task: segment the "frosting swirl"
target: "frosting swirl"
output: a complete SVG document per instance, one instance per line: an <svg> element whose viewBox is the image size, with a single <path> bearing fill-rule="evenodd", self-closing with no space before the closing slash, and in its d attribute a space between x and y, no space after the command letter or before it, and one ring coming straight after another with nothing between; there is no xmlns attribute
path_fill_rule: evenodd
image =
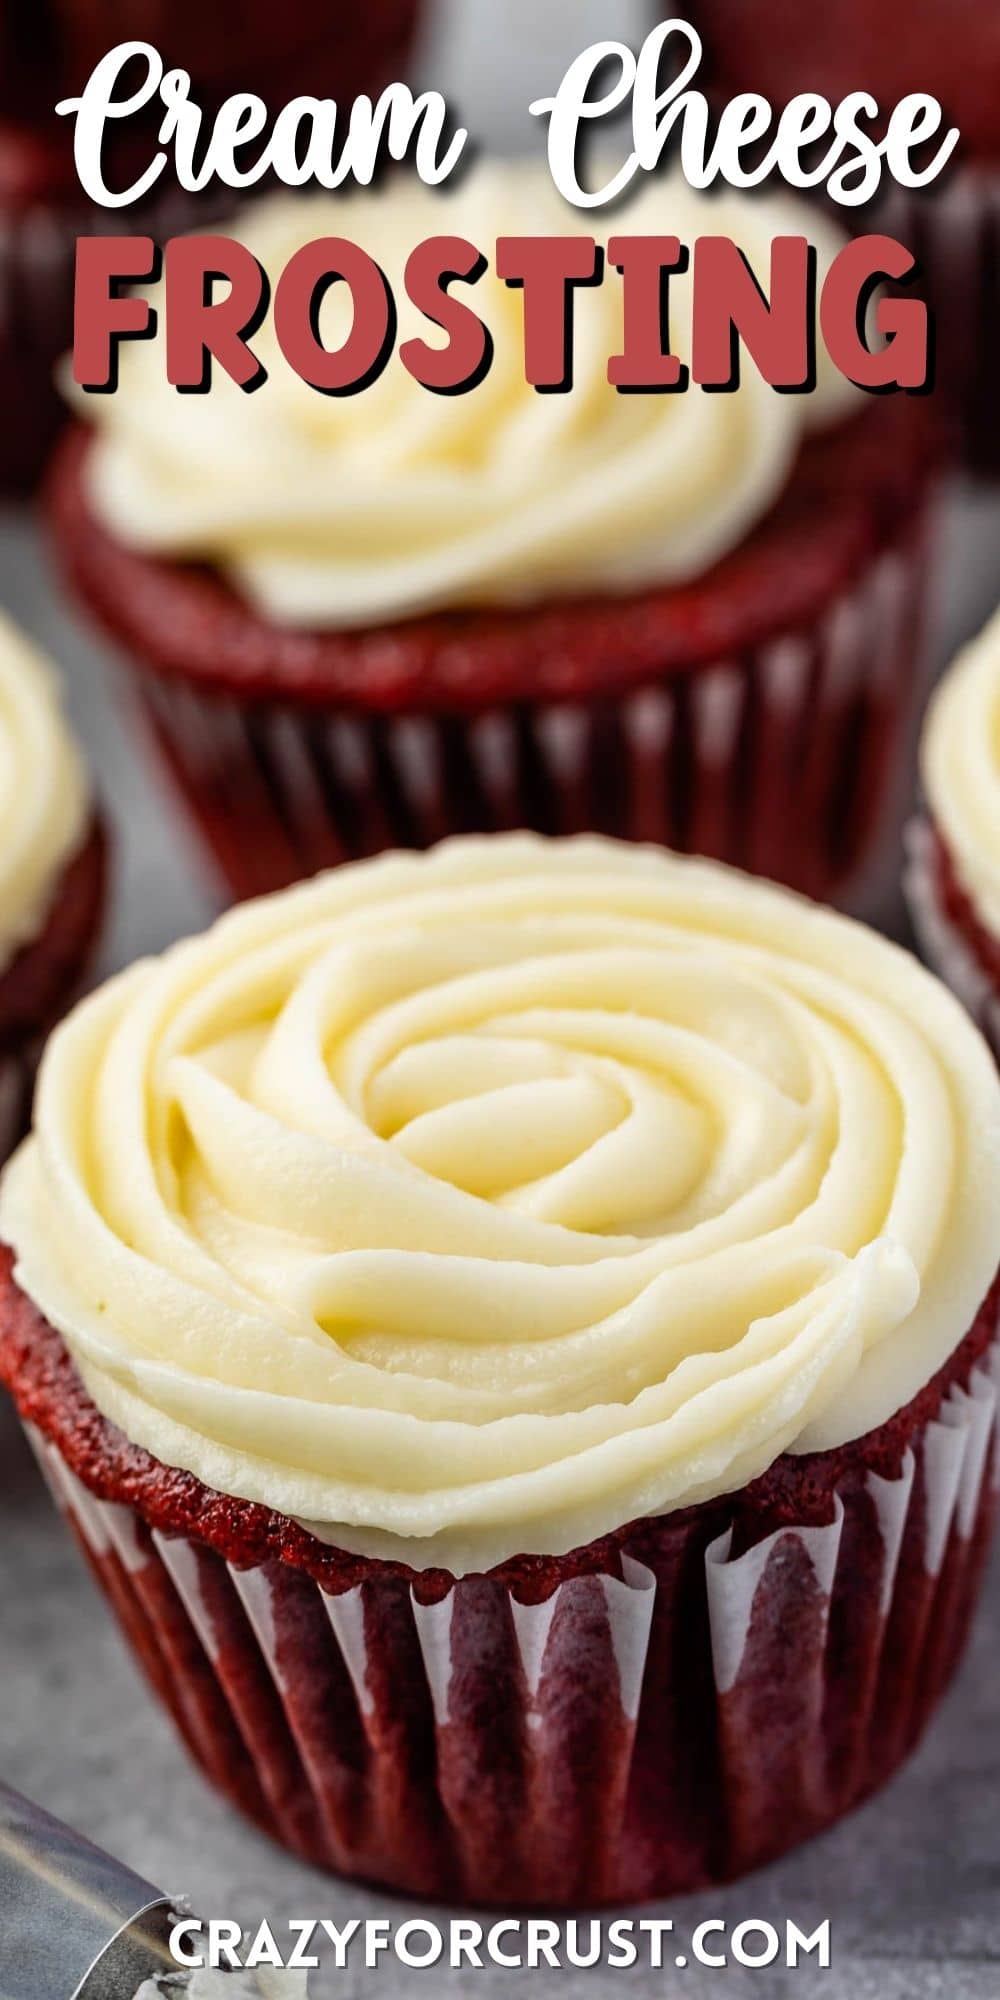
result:
<svg viewBox="0 0 1000 2000"><path fill-rule="evenodd" d="M80 842L88 814L89 792L84 764L64 719L55 679L47 663L6 618L0 615L0 973L19 949L41 930L58 876Z"/></svg>
<svg viewBox="0 0 1000 2000"><path fill-rule="evenodd" d="M998 612L977 639L963 650L938 687L929 708L921 748L922 777L928 804L964 887L986 929L1000 939L1000 616Z"/></svg>
<svg viewBox="0 0 1000 2000"><path fill-rule="evenodd" d="M34 1133L3 1179L0 1226L16 1250L18 1280L67 1340L93 1398L132 1440L215 1487L303 1519L346 1547L469 1568L520 1550L561 1551L627 1520L737 1488L786 1449L829 1446L884 1420L928 1379L970 1323L997 1269L1000 1207L1000 1078L959 1004L908 955L858 926L731 870L600 840L553 842L518 836L450 842L426 856L383 856L235 911L206 933L114 979L56 1031L43 1064Z"/></svg>
<svg viewBox="0 0 1000 2000"><path fill-rule="evenodd" d="M776 395L749 364L735 394L619 395L607 384L607 362L622 340L621 286L615 275L576 297L574 389L565 396L538 396L523 380L522 300L491 272L466 297L494 334L494 361L487 379L462 397L439 397L417 386L394 356L379 381L354 397L326 398L302 383L279 355L270 319L253 341L269 379L248 398L218 369L208 396L181 397L167 385L160 342L129 343L115 396L81 399L101 435L91 462L92 502L114 534L145 551L216 562L264 614L288 625L348 627L449 607L536 600L582 590L612 593L690 579L708 569L762 518L785 482L805 425L833 420L854 394L826 362L818 389L809 396ZM463 234L492 258L496 235L572 233L581 218L562 203L543 167L511 164L478 170L443 192L400 178L382 189L330 198L264 200L248 211L239 233L274 281L298 244L325 234L347 234L362 244L387 274L399 307L399 341L429 328L405 297L402 280L407 255L422 239L445 232ZM728 234L741 245L766 288L773 235L809 232L825 264L839 243L829 225L790 199L698 198L677 175L647 189L608 224L608 233ZM679 274L670 280L673 351L689 359L690 283ZM321 307L321 335L338 346L349 326L346 287L335 285Z"/></svg>

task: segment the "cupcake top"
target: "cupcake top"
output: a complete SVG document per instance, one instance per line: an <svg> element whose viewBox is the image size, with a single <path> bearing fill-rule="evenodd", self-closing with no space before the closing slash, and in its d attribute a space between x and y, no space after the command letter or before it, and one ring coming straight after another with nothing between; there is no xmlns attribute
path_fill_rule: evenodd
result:
<svg viewBox="0 0 1000 2000"><path fill-rule="evenodd" d="M997 1269L1000 1234L1000 1077L957 1001L907 954L859 926L730 869L595 839L551 843L527 835L449 842L426 856L386 856L233 911L204 935L134 967L80 1006L54 1035L43 1064L34 1131L2 1182L0 1230L16 1251L18 1281L66 1339L94 1401L133 1441L219 1490L286 1512L343 1547L463 1569L525 1551L558 1553L618 1525L740 1487L784 1452L836 1445L882 1422L928 1380L970 1325Z"/></svg>
<svg viewBox="0 0 1000 2000"><path fill-rule="evenodd" d="M568 594L627 591L697 578L744 538L768 510L785 482L806 426L833 420L855 395L821 355L820 384L811 395L778 395L747 361L734 394L620 395L607 382L607 364L622 342L622 286L616 274L575 296L575 383L569 395L539 395L524 381L522 297L491 272L459 293L492 329L495 359L487 378L465 395L442 398L415 384L395 355L378 382L353 397L325 397L302 383L280 356L270 318L253 341L269 379L249 398L218 369L208 396L179 396L166 382L161 342L128 343L114 396L81 399L101 435L91 461L92 501L106 528L140 551L212 560L265 616L294 627L366 626L436 609L539 601ZM489 257L500 234L675 233L689 245L699 233L727 234L740 244L766 290L774 235L810 234L824 266L840 242L828 224L790 198L698 197L677 175L651 186L609 218L582 217L563 203L542 166L509 163L475 170L444 191L398 177L378 191L308 199L277 197L249 208L238 232L274 281L300 243L331 233L352 237L374 257L391 282L399 309L399 340L436 333L406 300L402 279L407 256L427 236L458 232ZM337 347L349 331L350 297L342 283L328 289L319 318L324 342ZM671 344L683 361L690 345L690 279L671 276Z"/></svg>
<svg viewBox="0 0 1000 2000"><path fill-rule="evenodd" d="M959 656L939 686L930 705L921 747L922 778L929 808L963 886L985 928L1000 939L1000 616L998 612L980 635Z"/></svg>
<svg viewBox="0 0 1000 2000"><path fill-rule="evenodd" d="M19 949L37 935L43 926L58 877L80 844L90 811L90 794L83 760L64 718L57 683L48 663L5 617L0 614L0 975Z"/></svg>

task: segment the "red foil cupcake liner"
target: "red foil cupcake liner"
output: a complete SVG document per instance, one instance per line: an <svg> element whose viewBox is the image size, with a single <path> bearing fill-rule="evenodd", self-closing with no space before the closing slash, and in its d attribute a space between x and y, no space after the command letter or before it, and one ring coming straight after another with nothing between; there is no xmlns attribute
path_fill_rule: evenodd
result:
<svg viewBox="0 0 1000 2000"><path fill-rule="evenodd" d="M44 1352L18 1362L16 1342L38 1345L38 1320L12 1339L10 1368L40 1465L128 1639L202 1769L239 1807L301 1855L341 1873L447 1901L571 1905L664 1896L743 1873L830 1824L884 1781L915 1744L961 1654L987 1551L997 1491L998 1292L996 1286L966 1340L921 1397L859 1447L779 1464L741 1494L633 1527L564 1559L518 1558L492 1574L459 1578L340 1556L285 1523L287 1541L255 1560L249 1548L264 1512L224 1501L124 1446L107 1472L109 1430L79 1388L59 1446L39 1429L58 1369ZM159 1478L158 1525L128 1502L151 1473ZM191 1532L177 1531L175 1509L190 1510Z"/></svg>
<svg viewBox="0 0 1000 2000"><path fill-rule="evenodd" d="M926 564L923 524L910 525L906 537L878 554L812 625L790 628L741 652L616 693L456 712L387 713L248 698L136 664L127 677L170 769L236 897L265 893L326 867L390 847L426 847L450 833L529 828L552 834L597 831L724 859L823 899L856 883L891 806L915 696Z"/></svg>
<svg viewBox="0 0 1000 2000"><path fill-rule="evenodd" d="M941 837L926 818L917 818L907 827L904 884L910 914L922 954L977 1021L1000 1061L1000 943L985 934L960 884Z"/></svg>

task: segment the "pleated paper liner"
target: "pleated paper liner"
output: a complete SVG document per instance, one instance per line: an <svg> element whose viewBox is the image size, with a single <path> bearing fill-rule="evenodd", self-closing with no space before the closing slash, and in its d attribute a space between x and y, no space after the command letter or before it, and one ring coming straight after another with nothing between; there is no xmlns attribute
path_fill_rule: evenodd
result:
<svg viewBox="0 0 1000 2000"><path fill-rule="evenodd" d="M927 818L917 817L907 827L904 884L912 921L922 955L973 1015L1000 1061L1000 941L996 942L990 955L990 942L982 932L952 870L940 838Z"/></svg>
<svg viewBox="0 0 1000 2000"><path fill-rule="evenodd" d="M390 847L425 847L451 833L528 828L551 834L597 831L724 859L824 899L846 888L874 855L893 795L917 688L926 553L923 533L912 526L905 541L877 555L816 623L681 674L670 673L629 692L562 702L523 702L477 712L386 714L247 699L139 666L127 672L160 748L235 896L268 892L326 867Z"/></svg>
<svg viewBox="0 0 1000 2000"><path fill-rule="evenodd" d="M40 1425L46 1414L16 1358L7 1362L44 1473L145 1672L207 1776L255 1821L310 1861L414 1895L478 1904L575 1905L658 1897L739 1875L829 1825L887 1779L917 1741L959 1659L977 1596L996 1503L997 1287L964 1342L928 1391L860 1445L807 1460L784 1459L756 1485L722 1501L646 1522L564 1559L519 1559L488 1575L460 1578L346 1558L308 1539L311 1555L247 1555L239 1502L229 1512L239 1556L150 1519L113 1490L115 1478L136 1496L153 1464L117 1440L124 1472L86 1481ZM183 1507L218 1523L226 1506L191 1482ZM102 1421L84 1397L77 1427L100 1458Z"/></svg>

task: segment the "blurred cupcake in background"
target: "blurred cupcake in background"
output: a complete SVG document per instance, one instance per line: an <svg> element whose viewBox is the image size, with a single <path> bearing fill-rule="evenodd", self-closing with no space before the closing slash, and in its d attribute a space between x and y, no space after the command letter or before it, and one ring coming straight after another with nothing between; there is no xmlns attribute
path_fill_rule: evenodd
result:
<svg viewBox="0 0 1000 2000"><path fill-rule="evenodd" d="M922 289L934 309L937 337L935 406L944 413L957 445L973 469L993 479L1000 475L1000 380L995 359L1000 296L1000 7L977 0L906 0L906 4L873 5L870 0L825 0L823 7L807 8L798 0L680 0L659 12L676 14L695 24L704 40L706 78L720 100L748 91L760 92L778 112L798 93L820 93L835 103L859 89L873 96L884 119L908 93L932 93L943 106L942 134L953 124L960 132L958 147L939 178L923 189L904 189L887 177L878 198L861 208L837 208L844 227L856 232L878 230L896 237L918 259Z"/></svg>
<svg viewBox="0 0 1000 2000"><path fill-rule="evenodd" d="M104 902L105 844L80 753L65 721L50 667L5 619L0 619L0 1159L5 1158L27 1126L35 1067L46 1032L76 997L96 944Z"/></svg>
<svg viewBox="0 0 1000 2000"><path fill-rule="evenodd" d="M119 43L137 38L155 46L167 68L180 67L190 74L197 99L214 107L231 91L258 93L275 113L287 97L306 92L329 94L346 106L359 93L373 91L403 72L411 54L421 0L379 0L377 5L330 6L329 0L295 0L294 6L276 7L273 0L216 0L208 7L200 0L40 0L13 0L13 11L29 14L49 64L55 63L63 92L79 92L98 61Z"/></svg>
<svg viewBox="0 0 1000 2000"><path fill-rule="evenodd" d="M254 893L387 846L426 846L447 833L528 827L557 835L592 829L723 857L820 895L849 889L877 841L916 684L922 622L926 472L922 405L904 397L862 398L826 365L813 395L776 395L747 362L736 394L618 395L607 383L607 361L622 344L618 277L578 295L573 393L541 397L524 383L521 295L489 276L470 298L494 334L493 369L469 394L431 396L393 358L378 382L354 397L323 398L292 375L266 324L255 343L270 377L250 399L219 375L208 397L181 397L168 387L155 343L124 351L117 394L89 399L53 473L51 514L58 556L77 593L119 644L147 720L235 895ZM389 274L400 308L399 338L427 328L402 295L405 256L425 237L450 228L491 251L497 235L580 229L541 167L496 164L464 178L447 198L400 179L373 195L264 203L246 214L239 233L273 276L299 242L328 233L353 234ZM839 240L795 202L699 199L678 178L649 189L614 218L626 233L731 234L767 279L772 235L809 229L827 258ZM682 359L691 321L688 279L671 279L671 338ZM323 335L330 346L344 339L345 286L325 297Z"/></svg>
<svg viewBox="0 0 1000 2000"><path fill-rule="evenodd" d="M82 196L73 176L72 159L58 134L0 115L0 499L27 492L36 480L64 418L52 375L57 360L72 335L72 306L76 236L84 229Z"/></svg>
<svg viewBox="0 0 1000 2000"><path fill-rule="evenodd" d="M228 189L214 189L204 197L189 195L165 172L146 201L125 210L102 210L89 203L74 173L72 120L55 117L55 103L82 90L94 65L121 41L145 40L192 75L192 94L210 117L228 92L254 90L275 110L296 93L328 94L345 103L405 73L420 12L419 0L379 0L378 7L274 6L273 0L227 0L213 7L169 0L0 0L0 495L26 492L34 485L66 413L52 379L55 365L72 338L75 245L81 234L148 233L161 243L178 231L206 226L233 203ZM155 148L162 107L158 101L147 117L133 117L113 129L103 152L108 185L126 187L147 167Z"/></svg>
<svg viewBox="0 0 1000 2000"><path fill-rule="evenodd" d="M1000 612L976 640L964 649L935 692L924 727L921 749L921 772L926 814L909 829L907 887L914 924L926 956L970 1008L1000 1054Z"/></svg>
<svg viewBox="0 0 1000 2000"><path fill-rule="evenodd" d="M1000 1152L1000 1080L988 1049L954 997L907 953L848 920L718 865L603 840L550 842L519 836L452 841L426 855L388 855L233 910L210 930L126 971L73 1012L45 1053L32 1136L6 1169L0 1198L0 1364L57 1499L148 1676L210 1779L266 1829L317 1864L443 1902L577 1906L667 1895L745 1872L829 1825L888 1778L918 1739L962 1656L995 1514Z"/></svg>

